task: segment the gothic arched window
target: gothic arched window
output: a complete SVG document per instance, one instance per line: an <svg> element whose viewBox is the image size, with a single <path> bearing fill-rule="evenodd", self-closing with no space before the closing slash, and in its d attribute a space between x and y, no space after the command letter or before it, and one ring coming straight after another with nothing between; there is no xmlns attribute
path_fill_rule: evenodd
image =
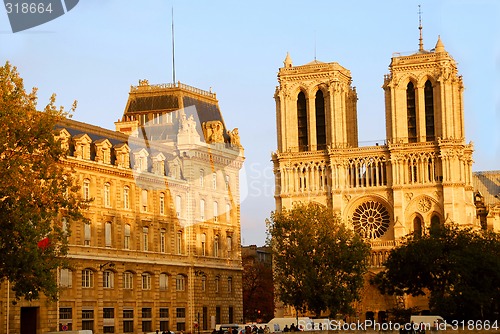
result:
<svg viewBox="0 0 500 334"><path fill-rule="evenodd" d="M416 113L415 92L414 86L412 82L408 82L406 93L407 103L407 113L408 135L408 142L412 143L417 141Z"/></svg>
<svg viewBox="0 0 500 334"><path fill-rule="evenodd" d="M426 141L435 141L434 113L433 92L433 88L431 83L428 79L425 84L424 90L425 108L425 114L426 136Z"/></svg>
<svg viewBox="0 0 500 334"><path fill-rule="evenodd" d="M417 236L422 236L422 222L420 218L421 217L415 217L413 221L413 227L414 235Z"/></svg>
<svg viewBox="0 0 500 334"><path fill-rule="evenodd" d="M315 102L316 120L316 133L317 149L320 150L326 149L326 133L325 110L325 102L322 90L318 90L316 94Z"/></svg>
<svg viewBox="0 0 500 334"><path fill-rule="evenodd" d="M299 151L308 151L308 132L307 111L305 94L303 92L299 92L297 100L297 109L298 131L298 141Z"/></svg>

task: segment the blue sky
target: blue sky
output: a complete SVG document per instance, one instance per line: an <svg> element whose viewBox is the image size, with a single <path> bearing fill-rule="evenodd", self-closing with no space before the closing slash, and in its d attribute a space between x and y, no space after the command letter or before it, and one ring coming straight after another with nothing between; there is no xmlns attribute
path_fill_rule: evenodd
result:
<svg viewBox="0 0 500 334"><path fill-rule="evenodd" d="M418 5L421 5L425 49L433 49L439 34L446 49L456 60L465 85L464 100L465 104L466 140L475 142L474 171L500 169L500 102L499 98L500 62L500 1L493 0L371 1L277 1L113 0L80 0L79 4L65 15L43 25L18 33L12 34L5 10L0 9L0 62L8 60L17 67L28 88L39 87L39 103L41 108L55 92L59 104L69 108L73 100L78 100L78 108L73 119L112 129L123 112L131 85L137 85L139 79L148 79L150 83L172 82L171 37L171 9L173 5L175 25L176 80L199 88L216 92L228 128L238 127L246 157L245 169L243 173L241 215L243 244L263 244L265 239L265 220L274 208L271 154L276 148L275 106L273 96L277 84L276 75L288 51L295 65L305 64L315 58L325 62L337 62L350 70L358 93L358 121L360 145L385 139L385 126L382 84L393 52L409 53L418 50Z"/></svg>

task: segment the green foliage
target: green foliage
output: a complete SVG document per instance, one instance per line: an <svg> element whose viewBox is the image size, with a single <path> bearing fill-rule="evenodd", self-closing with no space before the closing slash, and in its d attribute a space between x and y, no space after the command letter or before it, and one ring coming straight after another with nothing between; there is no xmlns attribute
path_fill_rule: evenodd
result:
<svg viewBox="0 0 500 334"><path fill-rule="evenodd" d="M296 205L292 209L279 212L273 212L267 223L268 227L268 235L273 251L274 278L277 288L277 294L284 304L293 306L303 313L306 309L314 312L319 316L321 312L328 310L332 316L338 313L348 314L352 312L352 302L359 299L359 291L363 284L363 276L367 269L367 259L371 247L366 243L353 231L347 228L331 210L321 205L314 203Z"/></svg>
<svg viewBox="0 0 500 334"><path fill-rule="evenodd" d="M14 67L7 63L0 70L0 157L0 172L2 179L0 186L0 280L9 279L17 298L23 297L29 300L39 298L40 291L52 299L57 298L56 268L65 265L64 256L67 252L67 232L63 231L61 221L63 215L69 222L82 218L80 209L83 204L76 194L71 172L59 163L65 154L54 136L54 129L58 120L68 115L63 110L55 108L55 96L52 97L42 113L36 110L37 103L36 88L30 94L25 91L22 80ZM37 244L45 238L46 243Z"/></svg>
<svg viewBox="0 0 500 334"><path fill-rule="evenodd" d="M408 236L403 244L392 250L385 264L386 269L375 277L372 281L382 293L399 295L408 294L415 296L430 293L429 304L432 313L441 315L446 318L456 320L497 319L499 307L498 302L500 295L500 236L491 232L474 230L467 228L463 229L453 226L446 226L434 227L430 234L422 236Z"/></svg>

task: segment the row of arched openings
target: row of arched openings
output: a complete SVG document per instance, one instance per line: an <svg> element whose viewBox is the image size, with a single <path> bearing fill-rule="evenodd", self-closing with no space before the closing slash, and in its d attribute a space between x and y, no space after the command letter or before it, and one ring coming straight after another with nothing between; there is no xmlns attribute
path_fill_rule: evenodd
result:
<svg viewBox="0 0 500 334"><path fill-rule="evenodd" d="M417 138L418 134L417 129L417 114L416 91L414 84L410 81L407 86L406 94L407 106L407 116L408 136L408 140L410 143L417 142ZM425 119L425 131L426 141L435 141L434 109L433 89L431 81L427 80L424 86L424 97Z"/></svg>
<svg viewBox="0 0 500 334"><path fill-rule="evenodd" d="M305 151L312 150L309 141L309 128L307 112L307 100L305 95L302 91L298 94L297 101L297 109L298 131L298 141L299 151ZM316 150L322 150L326 148L326 129L325 106L325 100L322 90L317 90L315 97L316 140Z"/></svg>

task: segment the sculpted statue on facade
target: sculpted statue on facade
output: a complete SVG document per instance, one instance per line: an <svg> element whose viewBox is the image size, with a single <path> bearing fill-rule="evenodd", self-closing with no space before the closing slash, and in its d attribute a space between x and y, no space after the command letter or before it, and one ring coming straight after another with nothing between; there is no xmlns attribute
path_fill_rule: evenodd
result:
<svg viewBox="0 0 500 334"><path fill-rule="evenodd" d="M223 126L221 122L219 121L210 121L202 124L202 128L206 143L222 143L224 142L223 131Z"/></svg>
<svg viewBox="0 0 500 334"><path fill-rule="evenodd" d="M240 138L238 128L236 128L232 130L227 130L227 133L230 138L230 141L233 146L239 147L241 148L242 146L240 142Z"/></svg>

